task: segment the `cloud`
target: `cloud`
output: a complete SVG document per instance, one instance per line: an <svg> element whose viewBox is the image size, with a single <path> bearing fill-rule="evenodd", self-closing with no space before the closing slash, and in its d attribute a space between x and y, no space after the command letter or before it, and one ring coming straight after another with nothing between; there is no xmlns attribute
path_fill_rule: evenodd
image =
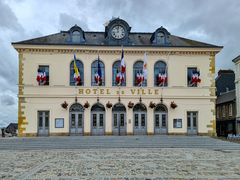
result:
<svg viewBox="0 0 240 180"><path fill-rule="evenodd" d="M21 25L18 22L17 18L14 13L7 4L6 4L2 1L0 1L0 18L1 16L0 26L2 29L15 30L21 30L23 29Z"/></svg>
<svg viewBox="0 0 240 180"><path fill-rule="evenodd" d="M79 19L75 18L72 16L65 13L61 13L59 16L59 22L61 29L66 30L70 29L70 28L76 24L84 30L82 31L86 31L89 30L89 29L87 25L85 20L87 19L83 18L85 19Z"/></svg>
<svg viewBox="0 0 240 180"><path fill-rule="evenodd" d="M2 105L9 106L17 104L16 103L16 99L12 96L8 94L4 94L0 96L0 101Z"/></svg>
<svg viewBox="0 0 240 180"><path fill-rule="evenodd" d="M83 30L98 31L104 31L104 23L114 17L119 17L127 21L132 28L131 32L154 32L159 26L164 26L171 34L180 36L191 39L224 46L224 49L217 55L216 64L216 69L225 68L233 68L234 64L230 61L240 53L240 36L240 25L239 21L240 13L240 0L234 0L229 1L223 0L214 1L204 0L199 1L193 0L183 0L179 1L175 0L116 0L82 0L80 1L74 0L67 2L64 0L53 0L37 1L23 0L19 1L15 0L0 0L0 95L1 99L0 104L0 125L8 122L17 120L17 101L16 96L17 92L18 68L18 58L17 53L11 45L11 42L19 41L59 32L59 30L67 30L77 23ZM16 99L13 105L13 99Z"/></svg>

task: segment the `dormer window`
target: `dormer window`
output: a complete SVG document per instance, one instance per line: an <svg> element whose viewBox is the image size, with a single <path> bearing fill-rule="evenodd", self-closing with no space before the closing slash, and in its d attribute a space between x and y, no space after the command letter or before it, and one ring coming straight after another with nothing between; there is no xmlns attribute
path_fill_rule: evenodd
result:
<svg viewBox="0 0 240 180"><path fill-rule="evenodd" d="M75 43L79 43L81 39L81 35L79 31L73 31L72 34L72 42Z"/></svg>
<svg viewBox="0 0 240 180"><path fill-rule="evenodd" d="M169 36L170 34L165 28L161 27L157 29L152 35L151 39L150 39L152 43L153 44L157 45L161 45L168 46L170 43Z"/></svg>
<svg viewBox="0 0 240 180"><path fill-rule="evenodd" d="M156 34L156 38L157 44L165 44L165 36L163 32L159 32Z"/></svg>
<svg viewBox="0 0 240 180"><path fill-rule="evenodd" d="M75 25L76 26L71 27L69 31L66 31L70 34L69 35L67 39L67 43L68 42L76 44L83 43L85 42L85 37L84 32L79 26Z"/></svg>

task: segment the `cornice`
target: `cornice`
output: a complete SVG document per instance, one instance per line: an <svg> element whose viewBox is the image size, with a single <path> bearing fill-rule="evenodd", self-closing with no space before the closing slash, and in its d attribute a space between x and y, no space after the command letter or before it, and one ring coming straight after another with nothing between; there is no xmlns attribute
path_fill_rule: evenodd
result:
<svg viewBox="0 0 240 180"><path fill-rule="evenodd" d="M51 54L71 54L75 53L80 54L120 54L122 50L123 49L119 46L101 46L103 47L97 46L70 46L64 45L60 46L54 45L27 45L15 44L14 47L19 53L33 53L40 54L38 53L44 54L42 53ZM136 47L132 46L134 47L124 47L124 53L127 54L142 54L146 52L150 55L214 55L218 53L222 48L195 47L154 47L156 46L150 47Z"/></svg>

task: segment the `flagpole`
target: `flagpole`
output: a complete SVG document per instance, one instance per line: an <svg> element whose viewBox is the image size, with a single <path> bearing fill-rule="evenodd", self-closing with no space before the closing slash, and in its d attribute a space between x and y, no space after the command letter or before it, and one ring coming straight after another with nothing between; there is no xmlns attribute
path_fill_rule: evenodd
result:
<svg viewBox="0 0 240 180"><path fill-rule="evenodd" d="M99 85L100 85L100 78L99 77L98 84L97 84L97 102L99 102ZM98 50L98 60L97 60L99 65L99 50ZM98 66L100 66L98 65ZM99 76L101 76L99 75Z"/></svg>
<svg viewBox="0 0 240 180"><path fill-rule="evenodd" d="M77 89L76 82L74 82L75 86L75 103L77 103ZM74 53L74 60L76 64L76 60L75 51ZM75 71L75 73L76 73L76 72Z"/></svg>

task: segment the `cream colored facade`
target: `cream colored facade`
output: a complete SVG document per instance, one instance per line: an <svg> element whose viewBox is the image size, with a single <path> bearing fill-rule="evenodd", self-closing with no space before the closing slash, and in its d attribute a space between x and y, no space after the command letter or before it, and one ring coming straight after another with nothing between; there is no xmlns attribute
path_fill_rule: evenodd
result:
<svg viewBox="0 0 240 180"><path fill-rule="evenodd" d="M50 110L50 135L65 135L69 134L69 111L62 108L61 105L65 100L70 106L75 102L75 96L77 93L77 101L83 105L87 100L90 104L90 107L84 109L84 134L91 135L90 115L91 105L97 103L97 94L99 94L99 102L105 106L109 100L112 104L118 103L118 87L112 87L112 65L115 61L120 59L121 47L75 47L43 46L13 45L19 52L20 69L19 86L19 116L20 136L37 135L37 112L40 110ZM127 134L133 134L133 113L132 108L127 108L129 101L138 104L141 93L142 102L147 108L147 134L154 134L154 109L149 107L149 102L160 103L161 93L163 98L163 103L168 109L168 134L187 134L187 111L197 111L198 115L197 128L198 134L215 134L215 94L214 77L215 55L220 49L173 49L135 48L125 47L126 77L126 87L121 87L121 103L124 104L127 110L126 114L127 118ZM148 53L148 87L133 87L132 67L135 61L143 59L143 55L145 51ZM69 85L70 64L73 59L74 51L77 58L82 60L84 64L85 85L82 87L74 87ZM105 87L91 87L91 64L97 57L98 52L105 65L106 77L106 83ZM153 72L154 64L158 60L162 60L166 62L168 66L168 87L159 88L154 86L153 78L154 78ZM198 87L187 87L187 67L198 67L201 72L201 77L202 81ZM36 72L39 65L49 65L50 86L39 86L36 80ZM112 135L112 113L111 108L106 108L106 119L105 134ZM64 118L64 128L55 128L54 121L55 118ZM182 118L182 128L173 128L173 118ZM174 109L169 106L173 100L178 106Z"/></svg>
<svg viewBox="0 0 240 180"><path fill-rule="evenodd" d="M191 134L189 129L194 125L194 134L203 135L215 135L216 131L215 102L215 55L220 51L222 47L185 39L172 35L162 26L153 33L130 33L131 27L124 21L118 18L110 21L105 28L105 32L84 32L79 26L74 26L68 31L62 31L57 34L31 40L13 43L14 48L19 52L19 109L18 114L19 136L35 136L40 135L39 125L40 119L49 117L48 135L71 135L73 123L72 118L76 116L80 118L79 113L74 114L69 110L76 106L80 105L82 112L81 132L74 135L93 135L95 126L93 118L103 118L104 122L99 121L103 130L101 135L113 135L116 130L120 133L120 125L115 125L113 106L120 103L126 110L120 117L124 119L124 131L123 135L137 135L137 128L143 134L151 135L156 134ZM147 68L148 74L146 87L134 87L133 67L135 62L142 60L146 51L148 62ZM122 43L124 47L124 56L126 67L126 86L112 86L112 73L113 63L121 59ZM83 63L84 86L70 86L70 66L74 55ZM97 87L91 85L91 65L97 59L98 55L105 66L105 85ZM164 62L167 66L168 85L164 87L154 86L154 64L159 61ZM40 86L36 80L36 75L40 65L49 65L49 86ZM188 87L188 70L192 66L201 72L201 83L196 87ZM95 104L105 109L103 114L94 113ZM60 129L56 124L56 118L60 118L64 123ZM158 131L159 121L159 115L164 131ZM39 116L39 111L48 111L48 115ZM60 105L65 101L69 106L65 109ZM177 104L176 108L171 107L171 102ZM87 101L91 106L83 108ZM106 107L109 101L113 107ZM134 103L134 107L129 107L130 102ZM157 107L151 107L150 103L154 103Z"/></svg>

